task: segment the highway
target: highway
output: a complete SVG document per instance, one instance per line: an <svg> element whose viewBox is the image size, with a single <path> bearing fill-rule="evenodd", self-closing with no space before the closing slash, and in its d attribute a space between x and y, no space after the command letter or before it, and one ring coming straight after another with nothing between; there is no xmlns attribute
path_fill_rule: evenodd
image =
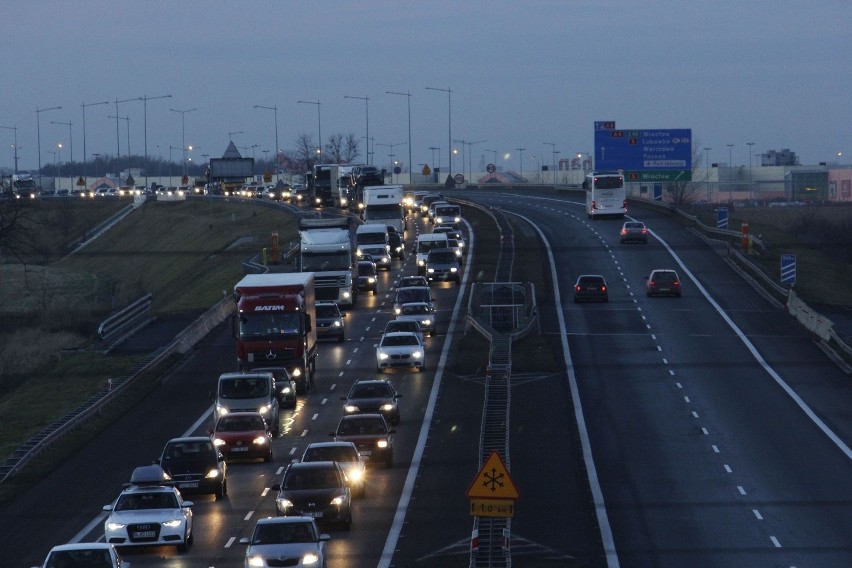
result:
<svg viewBox="0 0 852 568"><path fill-rule="evenodd" d="M638 209L629 213L649 224L654 236L648 245L618 244L618 220L587 221L573 193L536 196L473 190L461 195L533 221L551 249L561 303L552 291L540 291L541 328L557 348L567 343L567 373L514 377L511 428L512 476L521 493L512 527L512 548L516 565L536 557L581 566L851 566L852 559L852 459L847 448L852 438L852 392L847 379L790 318L769 304L700 239L663 214ZM397 427L395 468L370 469L367 498L355 501L352 531L330 531L329 566L466 566L471 525L464 492L476 472L483 380L437 371L458 298L458 287L438 285L439 335L428 340L429 372L386 374L402 393L402 421ZM210 427L210 393L220 372L235 370L233 338L225 325L212 332L157 390L72 459L4 509L0 518L0 554L18 566L36 565L54 543L102 538L103 506L113 500L135 466L151 463L169 438ZM407 255L403 269L381 274L380 295L364 298L347 317L347 342L320 344L317 389L284 414L273 463L233 463L229 468L229 496L222 500L193 496L196 525L195 545L185 555L167 547L123 552L133 566L206 567L241 566L244 550L238 539L249 535L257 518L274 514L274 484L287 462L312 441L327 440L341 413L340 398L356 378L376 377L373 344L391 315L393 281L403 272L413 274L413 255ZM643 278L654 268L676 268L684 281L684 298L646 298ZM611 288L607 304L573 304L570 287L579 274L604 274ZM524 280L523 250L517 250L513 280ZM594 459L591 475L582 458L586 448Z"/></svg>

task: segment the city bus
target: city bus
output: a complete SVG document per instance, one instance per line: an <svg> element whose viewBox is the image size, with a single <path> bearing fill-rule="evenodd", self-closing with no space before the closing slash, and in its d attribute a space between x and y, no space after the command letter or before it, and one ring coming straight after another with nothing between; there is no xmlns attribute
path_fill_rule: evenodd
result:
<svg viewBox="0 0 852 568"><path fill-rule="evenodd" d="M608 172L600 171L587 174L583 186L586 193L586 210L589 218L604 217L609 216L623 218L626 213L627 208L626 191L623 172Z"/></svg>

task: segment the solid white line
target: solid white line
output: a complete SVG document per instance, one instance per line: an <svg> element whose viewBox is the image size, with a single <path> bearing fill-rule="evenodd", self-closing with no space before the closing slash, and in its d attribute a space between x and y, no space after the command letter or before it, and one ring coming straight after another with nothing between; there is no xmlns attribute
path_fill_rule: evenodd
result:
<svg viewBox="0 0 852 568"><path fill-rule="evenodd" d="M461 307L464 294L460 292L457 297L450 323L447 330L446 337L432 385L422 424L410 465L391 526L377 568L389 568L393 559L393 555L398 543L419 471L434 413L444 369L450 346L452 342L457 319ZM463 285L468 282L472 263L465 262ZM474 250L474 238L472 228L465 220L470 236L470 251Z"/></svg>
<svg viewBox="0 0 852 568"><path fill-rule="evenodd" d="M596 470L588 431L585 421L576 377L567 339L567 328L565 323L560 290L552 249L546 237L539 227L529 219L521 215L515 214L532 226L538 233L544 244L549 260L554 300L558 308L556 312L559 324L564 361L573 402L574 413L579 432L582 449L589 482L608 568L618 568L620 565L612 531L608 518L605 501Z"/></svg>

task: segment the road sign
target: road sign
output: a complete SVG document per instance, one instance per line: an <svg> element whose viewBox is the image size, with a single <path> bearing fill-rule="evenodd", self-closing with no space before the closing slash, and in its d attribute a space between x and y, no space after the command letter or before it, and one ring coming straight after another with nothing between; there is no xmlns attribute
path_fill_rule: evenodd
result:
<svg viewBox="0 0 852 568"><path fill-rule="evenodd" d="M486 169L487 173L493 173L496 171L496 167L493 163L489 163L488 165L487 163Z"/></svg>
<svg viewBox="0 0 852 568"><path fill-rule="evenodd" d="M727 207L721 207L716 209L717 216L716 223L716 227L719 229L727 229L728 227L729 212Z"/></svg>
<svg viewBox="0 0 852 568"><path fill-rule="evenodd" d="M464 183L465 179L463 175L461 174L457 174L454 176L454 180L456 184L460 184Z"/></svg>
<svg viewBox="0 0 852 568"><path fill-rule="evenodd" d="M514 516L514 500L482 499L470 499L470 514L473 516L499 517L510 518Z"/></svg>
<svg viewBox="0 0 852 568"><path fill-rule="evenodd" d="M792 254L781 254L780 265L781 285L794 285L796 281L796 255Z"/></svg>
<svg viewBox="0 0 852 568"><path fill-rule="evenodd" d="M691 170L669 170L667 171L625 171L625 176L627 181L648 181L669 182L692 181L692 174Z"/></svg>
<svg viewBox="0 0 852 568"><path fill-rule="evenodd" d="M399 175L401 172L402 171L400 166L396 166L393 168L393 172L395 175Z"/></svg>
<svg viewBox="0 0 852 568"><path fill-rule="evenodd" d="M652 172L663 177L637 178L632 180L628 175L628 181L689 181L683 175L692 171L692 140L691 129L618 130L614 128L608 129L603 126L614 125L611 121L600 121L595 123L595 167L599 170L622 170L628 173ZM669 179L670 175L677 179Z"/></svg>
<svg viewBox="0 0 852 568"><path fill-rule="evenodd" d="M500 455L494 450L489 456L466 492L466 496L472 499L493 499L514 500L519 498L519 494Z"/></svg>

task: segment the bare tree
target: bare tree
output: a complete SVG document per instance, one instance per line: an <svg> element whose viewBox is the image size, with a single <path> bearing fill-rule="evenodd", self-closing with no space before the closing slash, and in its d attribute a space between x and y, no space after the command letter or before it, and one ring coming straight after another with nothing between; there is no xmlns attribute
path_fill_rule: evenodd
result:
<svg viewBox="0 0 852 568"><path fill-rule="evenodd" d="M329 140L325 147L325 151L327 162L337 164L342 163L343 136L338 133L329 137Z"/></svg>
<svg viewBox="0 0 852 568"><path fill-rule="evenodd" d="M20 263L26 265L26 259L31 258L33 254L42 252L38 239L39 229L39 222L33 214L33 206L24 199L5 199L0 201L0 258L8 256L13 258Z"/></svg>
<svg viewBox="0 0 852 568"><path fill-rule="evenodd" d="M694 140L692 148L692 162L691 181L686 181L668 182L664 187L666 192L670 195L672 204L679 208L694 203L700 199L702 194L702 184L706 190L708 180L709 172L705 172L705 177L701 179L697 179L698 165L700 160L701 146L699 142Z"/></svg>
<svg viewBox="0 0 852 568"><path fill-rule="evenodd" d="M346 163L353 163L360 156L359 145L360 140L356 138L354 134L350 133L346 138L344 145L343 156Z"/></svg>
<svg viewBox="0 0 852 568"><path fill-rule="evenodd" d="M305 170L309 171L313 169L313 165L317 163L316 145L309 134L304 133L299 135L295 142L295 146L294 157L298 162L302 162L305 166Z"/></svg>

